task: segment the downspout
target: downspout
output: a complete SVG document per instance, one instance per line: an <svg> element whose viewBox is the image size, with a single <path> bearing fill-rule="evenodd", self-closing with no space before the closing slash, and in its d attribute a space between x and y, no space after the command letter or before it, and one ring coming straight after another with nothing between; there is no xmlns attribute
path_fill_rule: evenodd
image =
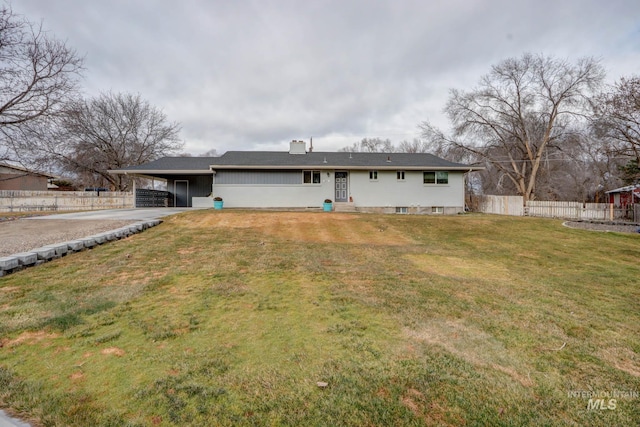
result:
<svg viewBox="0 0 640 427"><path fill-rule="evenodd" d="M463 174L463 191L462 198L463 212L467 212L468 207L466 203L466 195L468 179L468 174L474 171L471 167L468 171Z"/></svg>

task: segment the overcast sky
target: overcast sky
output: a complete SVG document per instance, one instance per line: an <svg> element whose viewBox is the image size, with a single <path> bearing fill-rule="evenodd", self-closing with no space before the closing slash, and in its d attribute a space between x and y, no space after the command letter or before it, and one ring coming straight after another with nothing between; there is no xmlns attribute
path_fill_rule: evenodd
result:
<svg viewBox="0 0 640 427"><path fill-rule="evenodd" d="M333 151L368 137L390 138L394 143L419 137L418 124L426 119L445 129L449 124L442 112L450 88L471 89L491 66L506 58L521 56L524 52L541 53L571 60L584 56L600 58L610 81L640 73L640 0L632 0L296 0L286 1L274 0L13 0L12 9L38 23L86 57L86 72L82 84L88 97L106 91L137 93L182 126L181 137L185 143L184 151L197 155L208 150L285 150L292 139L313 140L315 151Z"/></svg>

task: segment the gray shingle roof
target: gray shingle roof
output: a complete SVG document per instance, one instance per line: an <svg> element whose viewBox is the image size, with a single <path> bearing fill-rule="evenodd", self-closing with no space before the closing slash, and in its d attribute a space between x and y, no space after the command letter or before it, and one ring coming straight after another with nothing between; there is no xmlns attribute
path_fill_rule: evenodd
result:
<svg viewBox="0 0 640 427"><path fill-rule="evenodd" d="M187 173L207 172L213 169L230 169L234 168L249 169L298 169L302 168L325 169L416 169L469 170L477 170L482 168L451 162L427 153L360 153L338 152L315 152L303 154L290 154L286 152L262 151L230 151L219 157L165 157L146 164L119 169L111 172L120 173L128 172L150 174L155 172L176 173L180 172Z"/></svg>
<svg viewBox="0 0 640 427"><path fill-rule="evenodd" d="M213 167L242 166L305 167L334 168L360 168L383 167L394 168L411 167L464 168L468 169L467 165L450 162L427 153L360 153L338 152L315 152L303 154L290 154L286 152L261 152L231 151L218 158L214 159Z"/></svg>

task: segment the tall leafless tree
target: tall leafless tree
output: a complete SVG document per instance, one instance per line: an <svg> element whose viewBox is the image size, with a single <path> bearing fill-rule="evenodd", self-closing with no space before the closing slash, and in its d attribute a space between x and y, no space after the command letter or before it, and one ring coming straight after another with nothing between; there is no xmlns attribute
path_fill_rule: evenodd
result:
<svg viewBox="0 0 640 427"><path fill-rule="evenodd" d="M76 92L79 78L83 68L83 59L63 42L52 37L43 30L42 25L33 24L25 18L14 13L7 4L0 6L0 160L22 160L22 151L16 150L15 139L19 138L25 126L41 119L53 116L59 113Z"/></svg>
<svg viewBox="0 0 640 427"><path fill-rule="evenodd" d="M629 161L635 162L635 169L628 165L628 169L640 170L640 76L633 76L628 78L622 77L612 86L598 97L594 103L595 117L593 124L593 129L596 136L604 141L608 152L622 157ZM636 176L634 180L640 180L640 176Z"/></svg>
<svg viewBox="0 0 640 427"><path fill-rule="evenodd" d="M525 54L520 58L506 60L493 67L489 73L481 78L478 87L467 92L452 89L445 110L453 126L453 133L450 137L427 122L422 122L423 137L432 144L448 146L450 150L461 149L473 155L476 160L487 162L509 180L518 195L522 195L525 202L536 197L536 185L545 154L551 144L566 140L583 129L580 125L588 111L589 98L600 86L604 77L604 71L598 61L591 58L581 59L574 63L540 55Z"/></svg>
<svg viewBox="0 0 640 427"><path fill-rule="evenodd" d="M69 104L61 119L52 125L34 128L31 140L40 141L37 145L31 145L33 157L42 160L54 161L64 169L94 182L101 183L119 191L130 190L131 181L127 176L110 174L107 170L137 165L154 160L160 157L179 153L183 145L179 138L180 125L174 122L169 122L162 111L152 106L139 95L124 93L104 93L96 97L86 100L78 100Z"/></svg>

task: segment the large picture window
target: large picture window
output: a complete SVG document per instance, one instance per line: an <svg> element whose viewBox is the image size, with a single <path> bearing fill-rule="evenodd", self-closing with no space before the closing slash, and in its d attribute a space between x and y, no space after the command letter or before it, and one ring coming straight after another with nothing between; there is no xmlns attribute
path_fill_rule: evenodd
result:
<svg viewBox="0 0 640 427"><path fill-rule="evenodd" d="M303 171L303 183L306 184L320 184L321 182L321 178L320 171Z"/></svg>
<svg viewBox="0 0 640 427"><path fill-rule="evenodd" d="M448 184L448 172L444 171L424 171L423 174L423 180L424 184Z"/></svg>

